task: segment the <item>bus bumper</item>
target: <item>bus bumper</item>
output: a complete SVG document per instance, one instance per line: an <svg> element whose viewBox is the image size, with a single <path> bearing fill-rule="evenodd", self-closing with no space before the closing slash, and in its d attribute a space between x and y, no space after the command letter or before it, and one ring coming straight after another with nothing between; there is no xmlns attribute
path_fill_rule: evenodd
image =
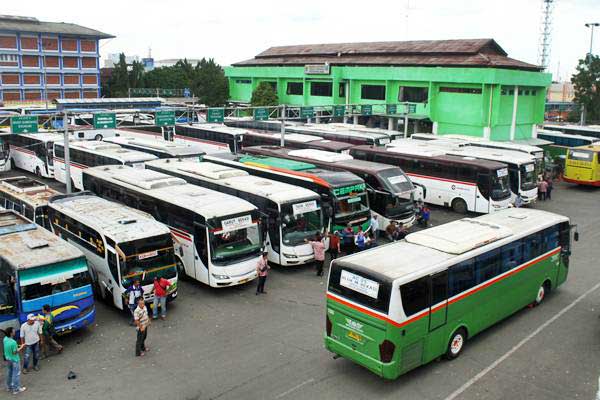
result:
<svg viewBox="0 0 600 400"><path fill-rule="evenodd" d="M86 314L74 319L56 325L55 328L57 334L62 335L66 334L70 332L84 328L94 323L96 314L95 306L92 306L92 309Z"/></svg>
<svg viewBox="0 0 600 400"><path fill-rule="evenodd" d="M356 363L366 368L375 374L386 379L395 379L399 376L398 369L396 366L396 360L389 363L383 363L379 360L375 359L357 351L350 347L341 343L333 338L325 336L325 345L326 349L333 353Z"/></svg>
<svg viewBox="0 0 600 400"><path fill-rule="evenodd" d="M306 264L314 261L314 254L310 254L312 255L302 256L296 256L296 258L290 258L283 256L281 258L281 266L297 266Z"/></svg>
<svg viewBox="0 0 600 400"><path fill-rule="evenodd" d="M593 186L600 187L600 181L589 181L585 180L573 179L567 177L563 175L563 179L565 182L583 185L588 185Z"/></svg>

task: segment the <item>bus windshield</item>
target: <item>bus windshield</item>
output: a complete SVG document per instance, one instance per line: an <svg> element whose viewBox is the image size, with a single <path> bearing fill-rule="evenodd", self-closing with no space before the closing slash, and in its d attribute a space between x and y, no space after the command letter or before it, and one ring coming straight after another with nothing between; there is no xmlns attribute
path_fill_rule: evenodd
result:
<svg viewBox="0 0 600 400"><path fill-rule="evenodd" d="M525 164L520 167L521 177L521 190L531 190L537 187L537 178L534 164L532 163L530 164Z"/></svg>
<svg viewBox="0 0 600 400"><path fill-rule="evenodd" d="M261 249L261 241L259 228L257 223L249 227L235 230L219 231L210 233L211 258L214 263L222 265L233 261L252 256L258 255Z"/></svg>
<svg viewBox="0 0 600 400"><path fill-rule="evenodd" d="M147 273L158 269L166 271L160 276L168 279L176 276L174 253L172 238L170 234L164 234L156 236L140 239L134 241L119 243L118 247L125 257L125 260L120 259L120 267L122 280L127 281L136 276L142 275L140 279L144 285L152 282L153 277Z"/></svg>
<svg viewBox="0 0 600 400"><path fill-rule="evenodd" d="M381 171L377 174L387 189L392 193L398 194L403 193L414 190L414 186L407 176L398 168L389 169Z"/></svg>
<svg viewBox="0 0 600 400"><path fill-rule="evenodd" d="M508 170L505 167L494 172L496 174L492 174L491 187L491 200L502 200L508 198L510 195L510 191Z"/></svg>
<svg viewBox="0 0 600 400"><path fill-rule="evenodd" d="M361 192L363 193L352 194L348 196L341 197L337 197L335 204L335 215L336 219L348 217L357 214L369 211L368 202L366 192Z"/></svg>
<svg viewBox="0 0 600 400"><path fill-rule="evenodd" d="M293 204L290 203L281 205L281 216L282 238L283 244L290 246L296 246L304 243L304 239L308 239L314 237L322 228L322 221L321 210L316 200Z"/></svg>
<svg viewBox="0 0 600 400"><path fill-rule="evenodd" d="M87 264L84 258L48 265L22 270L18 272L20 291L22 301L26 301L33 300L85 286L91 284L91 279Z"/></svg>

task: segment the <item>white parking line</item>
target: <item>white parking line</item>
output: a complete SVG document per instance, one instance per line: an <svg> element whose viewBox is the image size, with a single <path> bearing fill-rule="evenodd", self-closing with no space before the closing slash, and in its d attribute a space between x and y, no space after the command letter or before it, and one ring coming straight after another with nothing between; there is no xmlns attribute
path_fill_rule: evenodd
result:
<svg viewBox="0 0 600 400"><path fill-rule="evenodd" d="M584 293L535 330L494 362L487 367L472 378L455 391L445 398L445 400L454 400L475 383L491 371L539 333L571 309L588 295L599 288L600 288L600 283L598 283Z"/></svg>
<svg viewBox="0 0 600 400"><path fill-rule="evenodd" d="M314 380L316 379L312 378L301 383L282 393L276 396L275 399L278 399L284 397L289 394L303 386L310 383L314 382Z"/></svg>

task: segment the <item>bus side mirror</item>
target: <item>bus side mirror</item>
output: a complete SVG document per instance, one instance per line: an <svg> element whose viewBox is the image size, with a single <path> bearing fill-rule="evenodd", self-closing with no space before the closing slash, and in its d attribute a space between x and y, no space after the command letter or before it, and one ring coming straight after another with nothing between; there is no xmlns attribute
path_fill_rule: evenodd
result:
<svg viewBox="0 0 600 400"><path fill-rule="evenodd" d="M579 233L576 231L574 234L574 241L579 241Z"/></svg>

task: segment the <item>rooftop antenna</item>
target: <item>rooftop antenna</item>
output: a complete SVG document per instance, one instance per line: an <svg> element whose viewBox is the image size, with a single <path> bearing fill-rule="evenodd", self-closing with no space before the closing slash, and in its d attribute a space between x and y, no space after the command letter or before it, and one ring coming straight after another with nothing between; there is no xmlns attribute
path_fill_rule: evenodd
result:
<svg viewBox="0 0 600 400"><path fill-rule="evenodd" d="M549 62L551 41L552 21L552 15L554 0L542 0L542 20L540 34L540 38L538 56L538 64L545 70L547 69Z"/></svg>

